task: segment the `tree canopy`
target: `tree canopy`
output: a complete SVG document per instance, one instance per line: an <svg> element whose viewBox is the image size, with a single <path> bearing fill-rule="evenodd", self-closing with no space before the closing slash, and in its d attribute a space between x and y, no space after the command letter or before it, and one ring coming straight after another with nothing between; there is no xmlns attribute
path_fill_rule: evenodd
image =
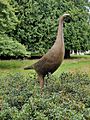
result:
<svg viewBox="0 0 90 120"><path fill-rule="evenodd" d="M9 0L0 0L0 59L4 59L17 58L22 58L26 56L27 56L31 55L27 53L29 52L27 52L25 46L20 43L14 38L9 37L7 33L11 32L13 29L14 31L17 25L18 23L19 25L19 21L16 15L15 14L15 9L10 4L11 1Z"/></svg>
<svg viewBox="0 0 90 120"><path fill-rule="evenodd" d="M5 17L8 18L4 20L8 21L6 27L4 31L6 30L6 34L14 39L15 39L26 46L27 50L28 50L33 54L43 54L51 47L55 40L58 26L58 17L65 13L70 13L72 19L70 23L65 23L64 31L65 45L66 53L67 55L67 51L74 50L80 50L84 51L88 49L89 49L90 39L90 21L89 23L90 16L89 12L90 2L87 0L79 0L81 1L75 0L11 0L9 5L10 6L8 11L9 11L11 16ZM13 14L13 18L12 16Z"/></svg>
<svg viewBox="0 0 90 120"><path fill-rule="evenodd" d="M0 1L0 33L6 33L7 31L10 32L14 29L15 29L15 28L19 21L18 20L16 15L15 14L15 10L14 9L10 4L10 0L3 0L5 1L1 0Z"/></svg>

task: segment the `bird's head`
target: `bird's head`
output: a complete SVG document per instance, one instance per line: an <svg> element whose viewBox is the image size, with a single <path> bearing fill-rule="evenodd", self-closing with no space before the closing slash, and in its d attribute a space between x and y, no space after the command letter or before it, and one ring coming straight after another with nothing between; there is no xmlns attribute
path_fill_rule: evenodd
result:
<svg viewBox="0 0 90 120"><path fill-rule="evenodd" d="M70 14L64 14L59 18L68 23L72 20L70 19L72 19Z"/></svg>

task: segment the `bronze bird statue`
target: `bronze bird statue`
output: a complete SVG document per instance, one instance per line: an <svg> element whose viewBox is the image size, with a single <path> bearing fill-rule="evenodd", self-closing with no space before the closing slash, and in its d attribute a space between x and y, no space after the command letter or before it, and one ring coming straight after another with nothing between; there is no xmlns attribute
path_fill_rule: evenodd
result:
<svg viewBox="0 0 90 120"><path fill-rule="evenodd" d="M62 15L59 19L59 23L57 35L56 40L54 44L45 55L40 58L39 61L38 61L30 66L24 68L25 70L32 69L33 69L37 72L39 81L40 83L41 90L43 89L44 85L44 79L45 75L49 74L47 73L52 73L59 67L62 62L64 58L64 44L63 29L63 23L65 19L69 16L70 16L69 14L66 14Z"/></svg>

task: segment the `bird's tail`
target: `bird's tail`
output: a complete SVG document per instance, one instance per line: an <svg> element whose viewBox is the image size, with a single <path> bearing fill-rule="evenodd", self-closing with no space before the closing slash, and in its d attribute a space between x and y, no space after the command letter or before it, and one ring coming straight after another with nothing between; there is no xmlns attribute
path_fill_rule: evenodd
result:
<svg viewBox="0 0 90 120"><path fill-rule="evenodd" d="M24 70L33 69L33 66L28 66L24 68Z"/></svg>

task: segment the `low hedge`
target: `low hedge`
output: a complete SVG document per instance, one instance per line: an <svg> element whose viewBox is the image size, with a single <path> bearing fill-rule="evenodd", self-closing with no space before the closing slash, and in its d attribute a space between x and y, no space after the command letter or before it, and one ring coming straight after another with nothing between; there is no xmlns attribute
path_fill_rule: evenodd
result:
<svg viewBox="0 0 90 120"><path fill-rule="evenodd" d="M50 75L45 77L45 81L47 80L48 82L47 87L45 84L44 88L44 92L42 96L41 97L39 85L40 84L36 83L36 76L33 76L29 74L27 77L18 73L16 74L9 74L5 77L0 78L0 120L89 120L90 118L90 81L89 77L85 74L78 74L64 73L58 78L57 78L54 76Z"/></svg>
<svg viewBox="0 0 90 120"><path fill-rule="evenodd" d="M6 59L15 58L13 59L18 58L30 57L30 53L28 52L27 51L24 45L23 45L17 41L16 40L12 40L12 38L7 37L9 36L4 35L0 35L0 58L2 59Z"/></svg>

